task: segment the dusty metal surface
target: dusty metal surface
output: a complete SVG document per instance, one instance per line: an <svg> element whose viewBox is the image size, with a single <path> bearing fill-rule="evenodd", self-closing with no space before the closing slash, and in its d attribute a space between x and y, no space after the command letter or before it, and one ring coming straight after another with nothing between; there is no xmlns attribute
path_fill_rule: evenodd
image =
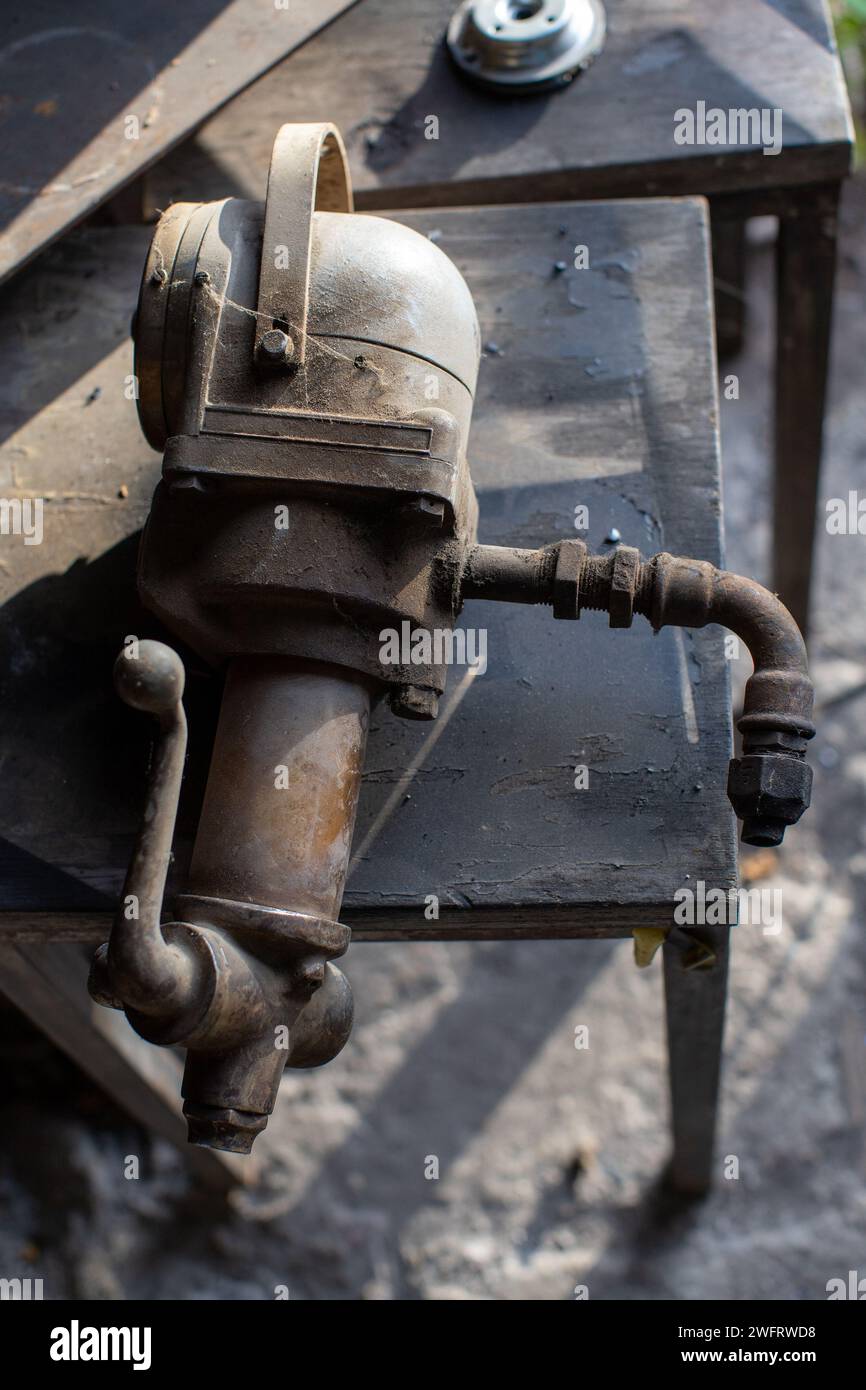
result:
<svg viewBox="0 0 866 1390"><path fill-rule="evenodd" d="M205 894L330 919L338 917L361 778L369 718L370 692L366 683L350 677L345 669L317 667L307 670L277 658L237 658L227 674L219 722L187 890L191 894Z"/></svg>
<svg viewBox="0 0 866 1390"><path fill-rule="evenodd" d="M236 94L348 8L355 0L316 0L315 4L275 4L273 0L189 0L181 5L152 0L143 5L120 5L114 0L79 0L73 8L56 0L37 0L30 4L4 5L0 73L0 141L4 150L0 189L0 280L5 279L63 231L87 215L195 129Z"/></svg>

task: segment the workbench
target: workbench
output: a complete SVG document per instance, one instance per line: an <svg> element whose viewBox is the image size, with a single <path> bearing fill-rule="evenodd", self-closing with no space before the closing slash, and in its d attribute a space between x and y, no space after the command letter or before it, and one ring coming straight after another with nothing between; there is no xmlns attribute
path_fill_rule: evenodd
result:
<svg viewBox="0 0 866 1390"><path fill-rule="evenodd" d="M112 693L111 666L126 634L165 636L136 603L135 550L161 464L137 428L128 326L150 233L144 228L89 229L69 234L0 295L0 493L9 498L44 498L44 542L2 536L0 643L2 805L0 809L0 984L121 1101L153 1123L178 1140L180 1100L171 1096L173 1055L139 1044L121 1016L91 1005L84 990L85 959L107 933L141 812L151 728ZM472 602L462 621L487 630L487 671L455 668L434 724L404 723L382 705L375 710L343 915L356 940L630 936L635 928L671 928L676 890L699 882L726 890L736 885L735 823L724 791L732 728L727 664L721 630L653 632L641 618L628 631L611 631L601 613L558 623L547 610ZM400 212L400 219L436 240L461 268L476 299L484 348L470 447L484 542L532 546L579 533L598 551L616 534L648 555L660 549L721 562L719 450L708 216L699 199ZM685 970L682 940L664 946L675 1115L674 1177L680 1187L700 1190L709 1179L725 988L727 928L707 928L705 969ZM202 792L219 698L220 680L187 652L190 759L176 837L175 882L183 873ZM588 248L588 269L573 268L577 245ZM576 507L588 509L587 529L575 531Z"/></svg>

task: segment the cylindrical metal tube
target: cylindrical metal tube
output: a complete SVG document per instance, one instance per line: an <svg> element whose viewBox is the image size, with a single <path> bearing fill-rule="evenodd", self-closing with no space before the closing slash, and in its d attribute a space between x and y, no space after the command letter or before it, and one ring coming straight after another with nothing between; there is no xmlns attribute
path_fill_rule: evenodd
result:
<svg viewBox="0 0 866 1390"><path fill-rule="evenodd" d="M370 704L369 689L337 668L302 666L282 658L235 658L228 671L203 807L193 852L188 889L189 894L246 902L336 920L342 899L362 773Z"/></svg>
<svg viewBox="0 0 866 1390"><path fill-rule="evenodd" d="M462 578L462 599L485 599L532 604L553 602L552 586L556 565L558 547L554 545L540 549L523 549L493 545L475 545L468 553Z"/></svg>

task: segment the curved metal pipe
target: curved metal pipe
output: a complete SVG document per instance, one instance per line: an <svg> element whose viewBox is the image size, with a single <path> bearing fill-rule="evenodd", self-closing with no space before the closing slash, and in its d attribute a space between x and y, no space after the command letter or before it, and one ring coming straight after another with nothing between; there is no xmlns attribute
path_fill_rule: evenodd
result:
<svg viewBox="0 0 866 1390"><path fill-rule="evenodd" d="M805 741L815 733L811 718L814 696L809 674L805 644L794 619L779 599L754 580L718 569L707 562L685 559L662 553L653 557L641 569L649 569L650 581L641 573L635 608L649 618L656 630L665 625L701 627L714 622L726 627L745 642L752 656L754 669L746 689L743 714L738 725L745 736L776 733Z"/></svg>
<svg viewBox="0 0 866 1390"><path fill-rule="evenodd" d="M736 723L743 737L743 756L730 762L727 792L733 808L743 822L742 839L754 846L775 846L781 843L787 826L796 822L811 802L812 773L804 759L806 744L815 732L812 716L814 698L804 640L791 614L778 598L754 581L708 564L661 554L650 560L654 580L649 588L649 616L655 628L670 624L699 627L715 622L727 628L744 641L753 659L753 672L746 685L742 714Z"/></svg>
<svg viewBox="0 0 866 1390"><path fill-rule="evenodd" d="M739 729L743 736L743 757L730 761L728 796L743 824L743 840L756 845L777 845L810 803L811 770L804 760L806 742L815 734L812 716L814 693L809 677L805 643L791 614L776 596L751 579L721 570L706 562L659 553L646 561L631 547L620 546L602 556L589 555L585 542L568 540L533 552L493 546L475 546L466 559L462 597L552 604L556 617L578 618L583 609L609 611L611 626L630 627L634 611L648 618L656 631L665 625L699 627L718 622L743 640L753 658L754 672L747 683Z"/></svg>
<svg viewBox="0 0 866 1390"><path fill-rule="evenodd" d="M763 668L796 670L808 680L808 666L805 642L793 617L779 598L752 579L727 571L713 569L713 590L708 621L720 623L742 638L749 649L756 670Z"/></svg>

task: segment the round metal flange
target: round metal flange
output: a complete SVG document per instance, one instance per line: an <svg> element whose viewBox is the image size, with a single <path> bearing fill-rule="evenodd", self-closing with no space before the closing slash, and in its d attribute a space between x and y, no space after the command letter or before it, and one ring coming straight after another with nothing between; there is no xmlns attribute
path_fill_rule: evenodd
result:
<svg viewBox="0 0 866 1390"><path fill-rule="evenodd" d="M602 0L465 0L451 19L446 40L452 58L464 74L474 82L503 95L531 94L566 84L600 52L604 42L606 23Z"/></svg>
<svg viewBox="0 0 866 1390"><path fill-rule="evenodd" d="M219 272L228 270L228 257L218 235L208 251L207 235L230 200L218 202L174 204L163 214L155 230L145 266L132 328L135 350L134 371L138 387L137 404L142 431L153 448L162 451L169 436L179 431L188 392L187 377L193 338L193 299L209 286L212 291Z"/></svg>
<svg viewBox="0 0 866 1390"><path fill-rule="evenodd" d="M200 205L189 203L176 203L162 216L154 233L144 269L134 321L135 362L134 371L138 386L138 413L144 435L153 448L162 450L169 431L165 416L162 385L163 355L167 310L174 266L180 244L187 229L192 215Z"/></svg>

